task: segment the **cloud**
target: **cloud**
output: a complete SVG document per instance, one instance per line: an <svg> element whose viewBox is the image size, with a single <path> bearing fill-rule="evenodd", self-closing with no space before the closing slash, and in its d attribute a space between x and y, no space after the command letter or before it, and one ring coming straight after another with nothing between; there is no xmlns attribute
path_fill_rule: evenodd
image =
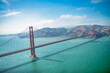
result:
<svg viewBox="0 0 110 73"><path fill-rule="evenodd" d="M9 20L6 20L3 22L1 22L0 30L1 28L0 34L7 34L11 33L10 34L14 33L18 33L25 29L26 27L33 26L34 28L34 30L47 27L54 28L64 27L65 28L69 28L80 25L90 25L97 24L102 25L100 24L105 25L110 24L109 19L103 19L105 20L101 19L93 19L90 17L86 15L80 15L82 16L78 15L74 15L68 14L63 15L65 14L61 15L58 17L54 19L50 19L40 20L39 18L37 19L36 17L24 15L25 16L21 15L19 17L13 18L9 18Z"/></svg>
<svg viewBox="0 0 110 73"><path fill-rule="evenodd" d="M95 3L93 4L98 3L100 3L108 0L91 0L91 3Z"/></svg>
<svg viewBox="0 0 110 73"><path fill-rule="evenodd" d="M54 28L63 27L72 27L70 26L74 27L72 26L78 26L76 25L82 24L82 20L86 19L87 17L87 15L80 16L67 14L68 15L62 15L60 16L56 19L50 19L38 21L36 24L38 24L34 26L37 26L38 29L48 27Z"/></svg>
<svg viewBox="0 0 110 73"><path fill-rule="evenodd" d="M81 8L76 8L76 10L82 10L90 8L88 7L79 7Z"/></svg>
<svg viewBox="0 0 110 73"><path fill-rule="evenodd" d="M87 16L86 15L80 16L76 16L78 15L74 16L69 14L65 15L61 15L60 18L63 19L73 19L78 20L87 18Z"/></svg>
<svg viewBox="0 0 110 73"><path fill-rule="evenodd" d="M6 0L1 0L2 2L8 5L10 5L10 3Z"/></svg>
<svg viewBox="0 0 110 73"><path fill-rule="evenodd" d="M16 15L21 14L21 11L13 11L15 12L10 12L4 15L1 15L0 17L5 17L12 16Z"/></svg>

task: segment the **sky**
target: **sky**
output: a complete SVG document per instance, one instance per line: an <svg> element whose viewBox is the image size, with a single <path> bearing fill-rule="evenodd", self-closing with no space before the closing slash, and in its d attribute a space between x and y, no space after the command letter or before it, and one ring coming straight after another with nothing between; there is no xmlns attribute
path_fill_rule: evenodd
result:
<svg viewBox="0 0 110 73"><path fill-rule="evenodd" d="M93 24L102 25L110 25L110 0L0 0L0 34L9 34L18 33L22 31L30 26L32 26L36 28L37 29L48 27L53 28L57 28L61 27L68 28L74 27L80 25L95 25Z"/></svg>

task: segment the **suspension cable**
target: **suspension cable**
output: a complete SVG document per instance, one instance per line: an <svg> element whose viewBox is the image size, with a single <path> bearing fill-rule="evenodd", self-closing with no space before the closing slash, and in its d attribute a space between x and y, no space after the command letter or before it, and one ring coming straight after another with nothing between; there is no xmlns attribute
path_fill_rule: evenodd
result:
<svg viewBox="0 0 110 73"><path fill-rule="evenodd" d="M25 35L23 34L19 34L24 32L29 28L24 28L26 29L21 32L17 34L16 35L5 42L1 44L0 43L0 47L1 47L10 42L16 38L22 35Z"/></svg>

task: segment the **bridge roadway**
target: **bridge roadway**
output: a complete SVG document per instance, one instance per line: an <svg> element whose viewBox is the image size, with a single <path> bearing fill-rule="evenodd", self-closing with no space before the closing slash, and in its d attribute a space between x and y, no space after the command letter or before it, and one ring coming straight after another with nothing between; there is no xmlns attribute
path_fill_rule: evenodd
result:
<svg viewBox="0 0 110 73"><path fill-rule="evenodd" d="M40 45L36 46L35 46L31 48L27 48L19 50L6 53L0 54L0 57L2 57L13 54L21 52L32 49L32 48L36 48L37 48L49 45L57 43L62 42L69 40L76 39L76 38L85 37L85 36L77 36L79 37L74 37L66 39L53 42ZM91 35L86 35L86 36L90 36Z"/></svg>

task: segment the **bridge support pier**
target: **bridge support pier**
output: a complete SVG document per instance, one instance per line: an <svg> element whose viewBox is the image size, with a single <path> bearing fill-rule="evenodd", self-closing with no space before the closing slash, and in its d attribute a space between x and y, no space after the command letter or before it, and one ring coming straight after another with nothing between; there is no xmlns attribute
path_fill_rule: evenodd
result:
<svg viewBox="0 0 110 73"><path fill-rule="evenodd" d="M33 28L31 25L29 28L30 40L30 46L32 49L31 50L31 54L30 58L37 58L37 56L35 54L34 41Z"/></svg>

